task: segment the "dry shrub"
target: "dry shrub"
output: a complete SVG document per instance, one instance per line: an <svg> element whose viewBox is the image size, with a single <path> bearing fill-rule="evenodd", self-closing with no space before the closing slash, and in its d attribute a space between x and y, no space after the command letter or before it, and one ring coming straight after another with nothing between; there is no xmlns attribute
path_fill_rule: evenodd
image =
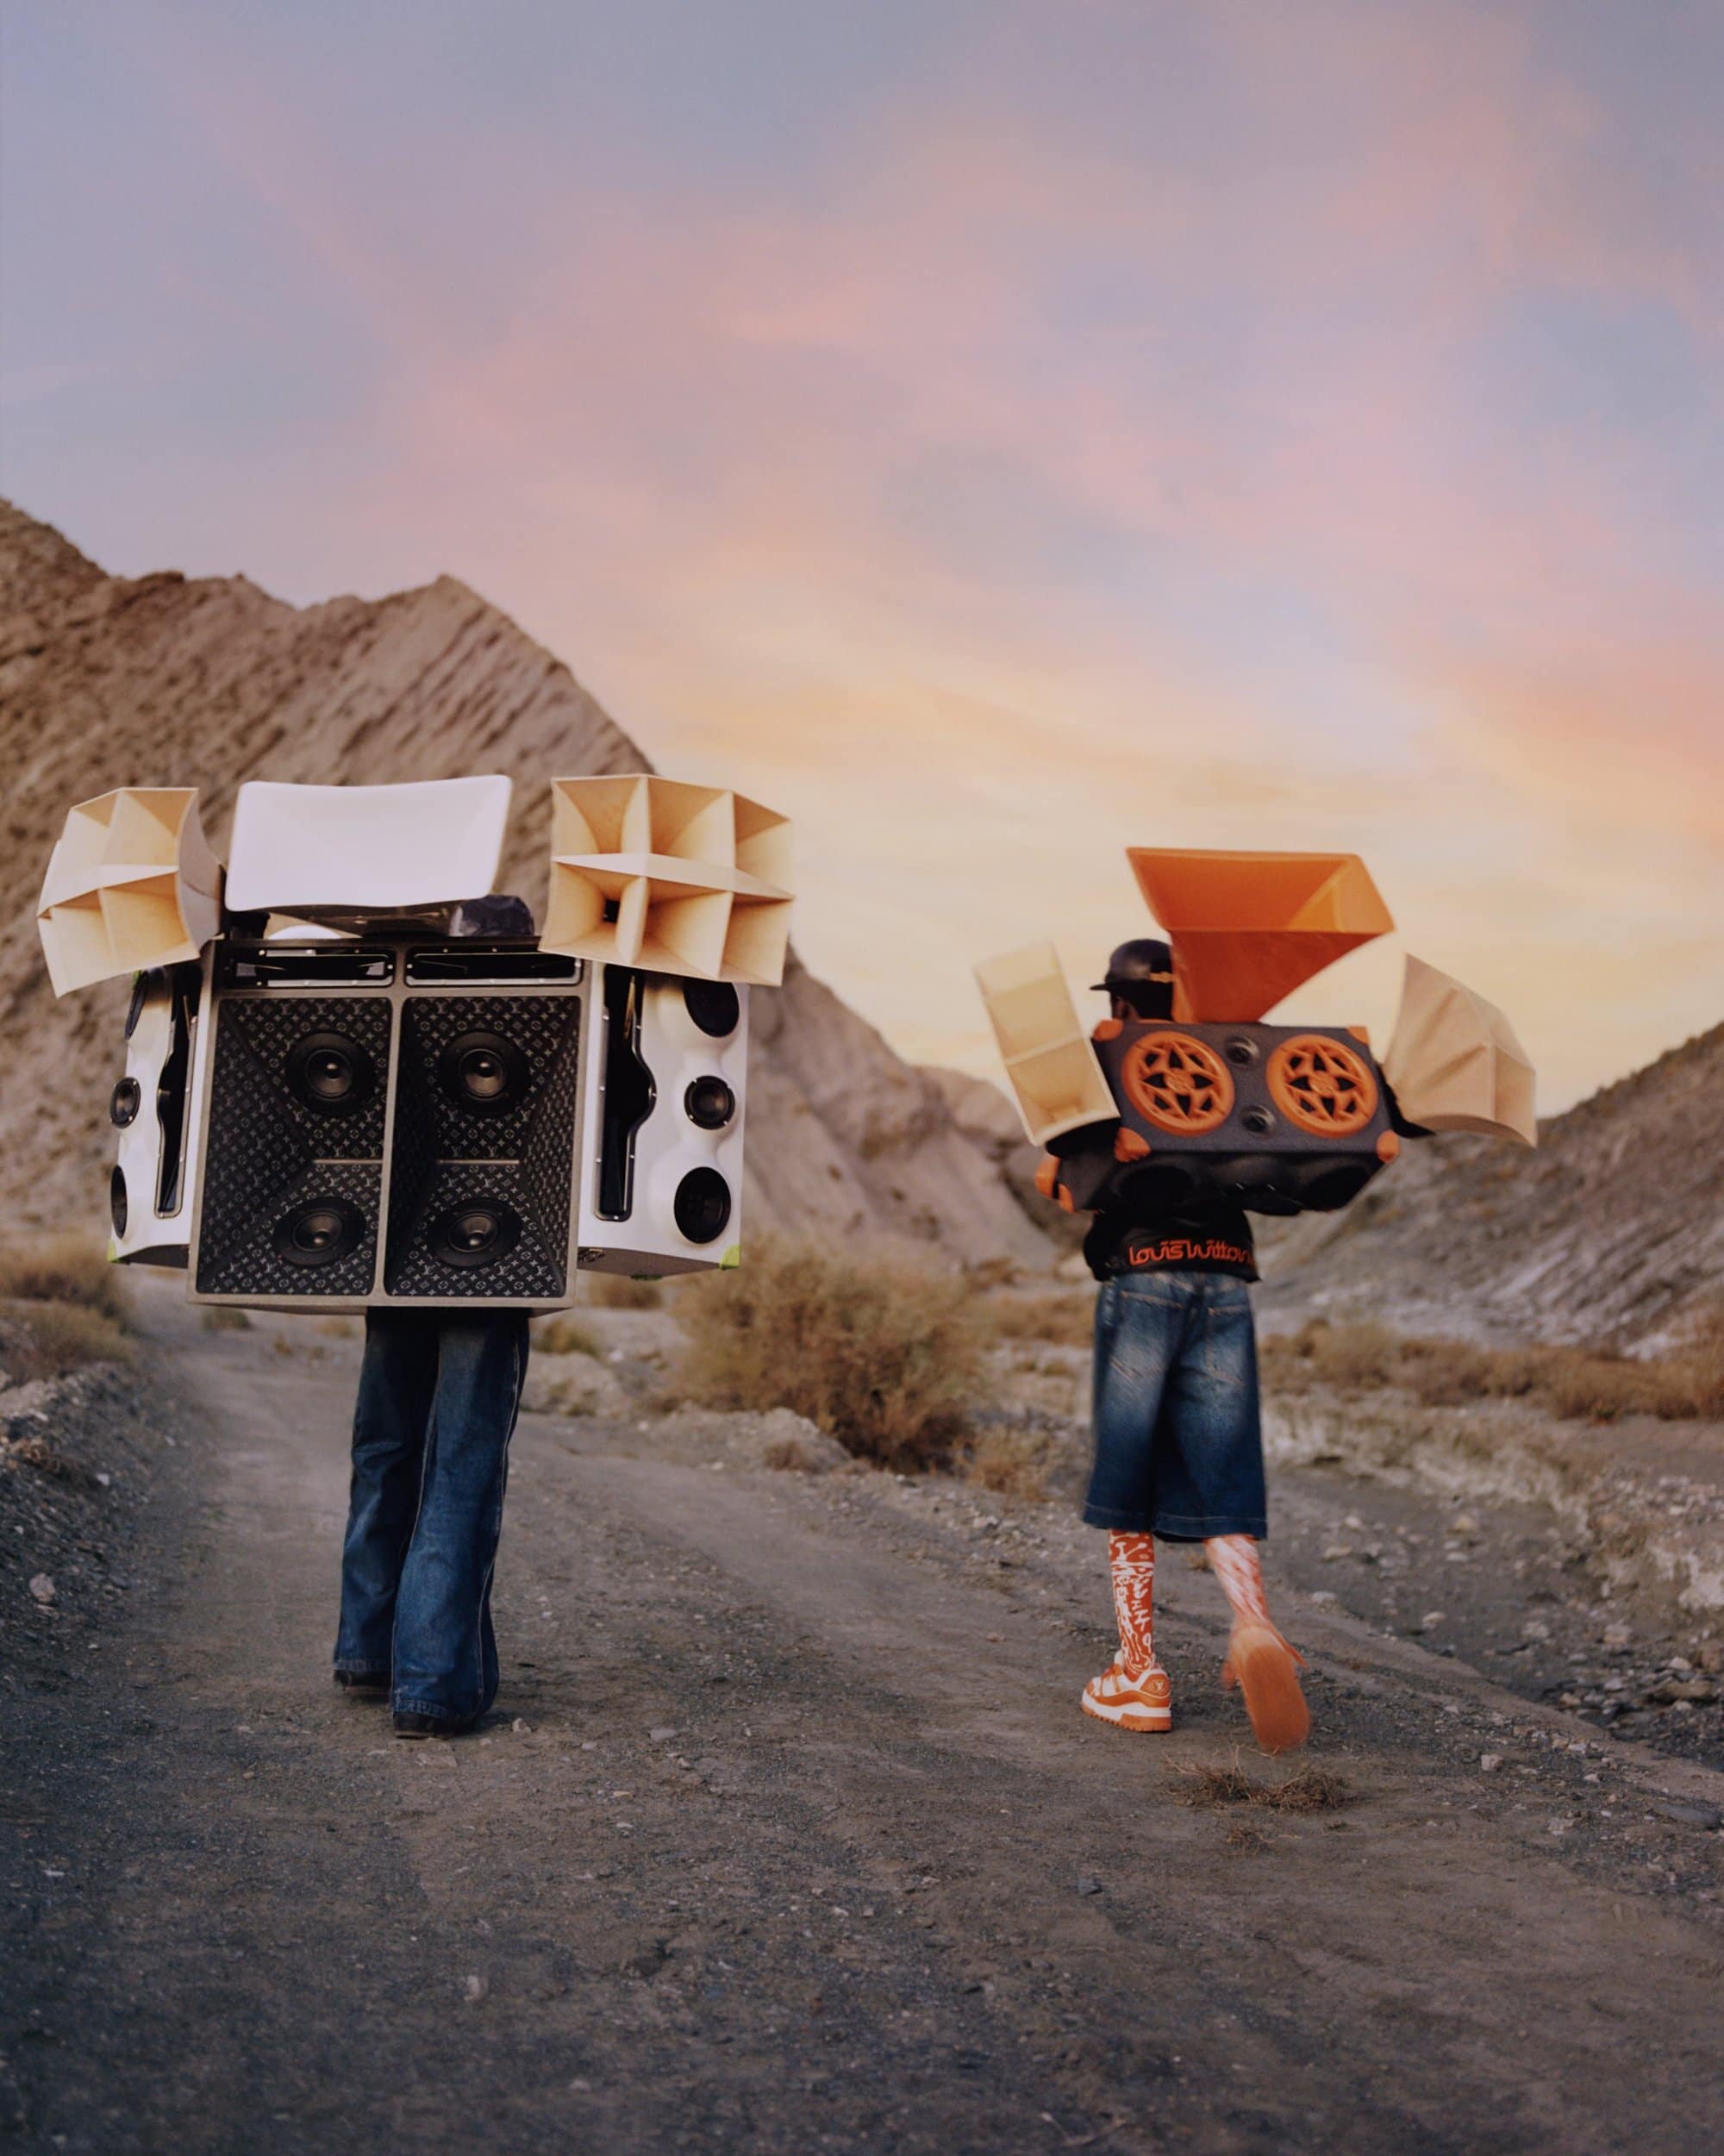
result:
<svg viewBox="0 0 1724 2156"><path fill-rule="evenodd" d="M1724 1416L1724 1320L1708 1317L1690 1341L1662 1357L1638 1359L1567 1345L1537 1343L1504 1348L1439 1338L1399 1337L1381 1326L1309 1322L1296 1336L1265 1340L1263 1363L1268 1379L1288 1389L1318 1381L1355 1390L1384 1384L1404 1387L1427 1406L1452 1407L1483 1399L1526 1399L1560 1417L1605 1420L1636 1414L1670 1419Z"/></svg>
<svg viewBox="0 0 1724 2156"><path fill-rule="evenodd" d="M242 1308L227 1304L210 1304L203 1307L201 1322L203 1328L214 1332L240 1331L253 1329L253 1321L248 1312Z"/></svg>
<svg viewBox="0 0 1724 2156"><path fill-rule="evenodd" d="M1177 1770L1182 1785L1177 1792L1180 1802L1199 1809L1236 1804L1287 1813L1309 1813L1340 1809L1353 1801L1355 1793L1343 1776L1320 1767L1306 1767L1280 1783L1261 1782L1252 1777L1237 1763L1230 1766L1193 1766Z"/></svg>
<svg viewBox="0 0 1724 2156"><path fill-rule="evenodd" d="M1081 1290L1068 1292L1054 1291L996 1296L986 1305L987 1317L997 1339L1003 1340L1022 1340L1065 1347L1089 1347L1094 1337L1095 1296Z"/></svg>
<svg viewBox="0 0 1724 2156"><path fill-rule="evenodd" d="M1019 1428L1004 1427L988 1429L976 1437L968 1447L964 1462L965 1478L978 1487L1009 1497L1040 1502L1049 1497L1049 1476L1057 1461L1057 1445L1046 1433Z"/></svg>
<svg viewBox="0 0 1724 2156"><path fill-rule="evenodd" d="M962 1279L890 1258L833 1255L820 1246L768 1239L753 1247L745 1267L709 1276L678 1301L687 1344L678 1378L683 1397L699 1406L765 1412L785 1406L824 1429L853 1454L897 1468L915 1468L944 1462L984 1392L984 1336L971 1289Z"/></svg>
<svg viewBox="0 0 1724 2156"><path fill-rule="evenodd" d="M664 1301L663 1284L655 1279L591 1272L583 1275L582 1298L597 1308L616 1309L654 1309L661 1307Z"/></svg>
<svg viewBox="0 0 1724 2156"><path fill-rule="evenodd" d="M95 1363L129 1361L133 1345L111 1315L74 1303L11 1303L0 1314L0 1365L13 1384L60 1377Z"/></svg>
<svg viewBox="0 0 1724 2156"><path fill-rule="evenodd" d="M128 1309L118 1267L109 1263L101 1247L74 1235L59 1235L29 1244L16 1244L0 1248L0 1300L69 1305L96 1311L119 1325L126 1322Z"/></svg>
<svg viewBox="0 0 1724 2156"><path fill-rule="evenodd" d="M542 1353L549 1354L580 1354L597 1359L603 1357L602 1345L590 1329L573 1317L556 1316L542 1322L535 1335L534 1345Z"/></svg>

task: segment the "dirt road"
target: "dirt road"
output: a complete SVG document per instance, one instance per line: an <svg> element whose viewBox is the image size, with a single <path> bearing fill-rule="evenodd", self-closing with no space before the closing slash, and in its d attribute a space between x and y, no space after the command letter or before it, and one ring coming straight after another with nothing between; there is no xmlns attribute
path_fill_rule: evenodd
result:
<svg viewBox="0 0 1724 2156"><path fill-rule="evenodd" d="M6 1698L0 2145L76 2152L798 2151L1695 2151L1724 2135L1724 1842L1705 1825L1724 1777L1640 1751L1290 1590L1286 1622L1311 1653L1315 1762L1345 1775L1354 1801L1309 1814L1192 1804L1195 1768L1239 1763L1268 1784L1294 1770L1260 1760L1214 1679L1224 1632L1215 1583L1174 1560L1159 1582L1179 1726L1167 1740L1132 1740L1085 1722L1074 1705L1107 1640L1096 1541L1050 1507L1009 1509L954 1484L761 1469L715 1425L527 1418L515 1451L498 1603L505 1685L489 1730L460 1744L403 1745L327 1675L355 1344L298 1330L211 1334L159 1295L148 1306L164 1376L185 1398L152 1515L159 1583L88 1643L68 1633L57 1681Z"/></svg>

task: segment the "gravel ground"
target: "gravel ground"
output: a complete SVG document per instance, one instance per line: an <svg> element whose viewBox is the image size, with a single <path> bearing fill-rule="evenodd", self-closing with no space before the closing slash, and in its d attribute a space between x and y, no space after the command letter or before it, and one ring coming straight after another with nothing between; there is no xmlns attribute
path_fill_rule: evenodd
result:
<svg viewBox="0 0 1724 2156"><path fill-rule="evenodd" d="M1111 1649L1099 1540L1053 1505L850 1469L790 1417L530 1415L518 1434L498 1597L505 1689L485 1731L456 1745L401 1746L327 1678L355 1340L301 1324L212 1335L164 1294L149 1297L150 1380L103 1377L66 1408L59 1444L112 1478L68 1500L47 1470L9 1461L0 1488L41 1538L4 1576L4 1941L0 1952L0 2135L24 2151L755 2150L1690 2151L1724 2130L1724 1776L1533 1696L1557 1679L1521 1650L1534 1593L1566 1568L1533 1561L1543 1523L1490 1515L1465 1529L1449 1503L1315 1466L1277 1477L1271 1570L1283 1619L1309 1653L1315 1738L1307 1760L1262 1761L1215 1678L1225 1629L1215 1583L1174 1556L1158 1581L1178 1726L1167 1739L1127 1739L1077 1714L1077 1690ZM124 1557L125 1594L69 1569L78 1537ZM617 1335L625 1397L651 1359ZM46 1561L71 1582L42 1604L28 1584Z"/></svg>

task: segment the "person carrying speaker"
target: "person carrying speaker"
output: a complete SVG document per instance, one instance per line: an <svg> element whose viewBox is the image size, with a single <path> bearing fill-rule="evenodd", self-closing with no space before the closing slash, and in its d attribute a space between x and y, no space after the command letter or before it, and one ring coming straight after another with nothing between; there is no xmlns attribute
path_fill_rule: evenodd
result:
<svg viewBox="0 0 1724 2156"><path fill-rule="evenodd" d="M349 1516L343 1547L340 1623L334 1654L334 1679L353 1700L390 1700L395 1735L405 1739L453 1737L472 1730L494 1703L500 1675L490 1604L512 1438L528 1361L528 1314L522 1309L369 1309L353 1431ZM517 936L533 934L533 916L521 899L497 896L459 907L450 929L453 935Z"/></svg>
<svg viewBox="0 0 1724 2156"><path fill-rule="evenodd" d="M1109 1533L1109 1565L1121 1645L1112 1665L1086 1685L1080 1703L1089 1715L1130 1732L1164 1732L1171 1726L1171 1682L1155 1656L1152 1625L1154 1540L1202 1543L1233 1613L1233 1628L1221 1682L1240 1688L1258 1742L1272 1753L1302 1743L1309 1722L1296 1672L1303 1662L1270 1619L1258 1548L1267 1530L1255 1338L1248 1284L1258 1278L1252 1228L1244 1209L1221 1202L1133 1200L1129 1178L1114 1178L1090 1159L1087 1178L1079 1170L1083 1154L1103 1144L1112 1162L1113 1127L1090 1126L1057 1144L1042 1165L1041 1188L1070 1202L1068 1179L1093 1184L1094 1216L1083 1248L1100 1286L1096 1318L1093 1409L1095 1454L1082 1517ZM1164 941L1138 938L1113 951L1103 982L1115 1021L1166 1018L1172 1015L1172 953Z"/></svg>

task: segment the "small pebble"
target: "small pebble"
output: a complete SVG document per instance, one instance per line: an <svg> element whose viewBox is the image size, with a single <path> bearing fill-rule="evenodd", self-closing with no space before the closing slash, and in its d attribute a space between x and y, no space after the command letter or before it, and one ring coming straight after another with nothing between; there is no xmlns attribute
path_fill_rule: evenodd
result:
<svg viewBox="0 0 1724 2156"><path fill-rule="evenodd" d="M28 1592L39 1604L47 1605L54 1602L58 1591L52 1578L45 1572L40 1572L31 1578L28 1583Z"/></svg>

